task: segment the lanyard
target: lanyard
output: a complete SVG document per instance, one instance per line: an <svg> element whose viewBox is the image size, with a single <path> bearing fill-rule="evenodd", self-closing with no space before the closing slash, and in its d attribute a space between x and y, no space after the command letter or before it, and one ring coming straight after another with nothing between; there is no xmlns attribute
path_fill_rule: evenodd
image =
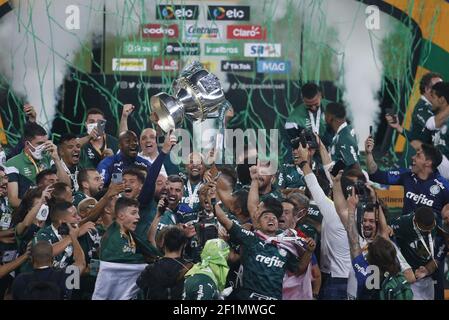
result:
<svg viewBox="0 0 449 320"><path fill-rule="evenodd" d="M435 264L436 264L435 260L434 259L434 247L433 240L431 234L431 232L429 232L428 238L430 249L429 251L429 248L425 242L422 235L417 228L415 221L413 221L413 226L416 233L420 241L423 245L426 250L430 256L430 257Z"/></svg>
<svg viewBox="0 0 449 320"><path fill-rule="evenodd" d="M193 209L193 207L194 203L197 198L197 196L199 189L201 185L201 182L197 184L192 194L192 189L190 181L187 181L188 196L189 198L188 203L189 201L189 207Z"/></svg>
<svg viewBox="0 0 449 320"><path fill-rule="evenodd" d="M34 166L36 171L36 176L41 171L36 163L34 159L27 154L25 153L26 156Z"/></svg>
<svg viewBox="0 0 449 320"><path fill-rule="evenodd" d="M100 156L101 157L104 150L108 148L107 147L106 135L103 136L103 140L104 144L103 142L102 148L101 146L100 149L98 149L91 143L90 143L92 147Z"/></svg>
<svg viewBox="0 0 449 320"><path fill-rule="evenodd" d="M317 113L316 120L314 121L313 117L313 113L310 111L308 111L311 125L313 133L319 134L321 115L321 108L318 108Z"/></svg>
<svg viewBox="0 0 449 320"><path fill-rule="evenodd" d="M73 182L73 185L74 191L78 191L79 187L77 179L79 171L77 166L76 165L75 173L72 174L69 169L68 167L62 159L61 158L62 165L64 170L69 176Z"/></svg>

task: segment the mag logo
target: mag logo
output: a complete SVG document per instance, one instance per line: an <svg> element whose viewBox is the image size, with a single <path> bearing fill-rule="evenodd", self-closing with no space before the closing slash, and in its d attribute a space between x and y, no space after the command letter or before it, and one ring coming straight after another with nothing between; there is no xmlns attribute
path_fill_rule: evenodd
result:
<svg viewBox="0 0 449 320"><path fill-rule="evenodd" d="M173 59L167 59L157 58L152 61L151 66L151 70L156 71L178 71L179 69L179 63L177 60Z"/></svg>
<svg viewBox="0 0 449 320"><path fill-rule="evenodd" d="M227 39L242 39L249 40L266 40L267 29L261 26L257 25L227 25Z"/></svg>
<svg viewBox="0 0 449 320"><path fill-rule="evenodd" d="M281 44L277 43L264 43L266 44L258 43L245 43L244 50L244 56L247 57L280 57L281 55Z"/></svg>
<svg viewBox="0 0 449 320"><path fill-rule="evenodd" d="M208 20L223 20L232 21L230 20L237 21L246 21L250 20L250 6L208 6Z"/></svg>
<svg viewBox="0 0 449 320"><path fill-rule="evenodd" d="M163 20L173 20L177 19L188 20L198 20L199 6L197 5L157 5L156 10L156 19Z"/></svg>
<svg viewBox="0 0 449 320"><path fill-rule="evenodd" d="M260 73L270 73L285 74L290 72L291 68L291 62L289 61L273 60L260 60L258 61L257 62L257 72Z"/></svg>
<svg viewBox="0 0 449 320"><path fill-rule="evenodd" d="M145 38L153 38L160 39L165 37L170 38L178 38L179 34L179 32L178 25L174 24L166 26L159 24L147 24L142 26L142 37Z"/></svg>
<svg viewBox="0 0 449 320"><path fill-rule="evenodd" d="M224 60L226 61L221 61L221 70L225 72L252 72L254 69L254 62L252 61L234 61Z"/></svg>

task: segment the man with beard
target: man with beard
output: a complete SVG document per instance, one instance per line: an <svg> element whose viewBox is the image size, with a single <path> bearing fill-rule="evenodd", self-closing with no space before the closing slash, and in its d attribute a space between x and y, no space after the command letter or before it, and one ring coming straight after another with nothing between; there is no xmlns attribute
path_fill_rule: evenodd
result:
<svg viewBox="0 0 449 320"><path fill-rule="evenodd" d="M346 167L359 167L360 160L357 140L355 132L351 125L348 124L346 118L346 110L343 105L336 103L331 103L326 107L325 120L327 125L331 128L335 135L329 148L331 157L334 162L342 161Z"/></svg>
<svg viewBox="0 0 449 320"><path fill-rule="evenodd" d="M78 174L78 178L77 178L79 186L79 190L74 193L74 205L78 205L82 200L88 197L95 197L102 189L104 185L103 181L99 173L93 168L89 168L85 169L81 169Z"/></svg>
<svg viewBox="0 0 449 320"><path fill-rule="evenodd" d="M298 253L298 248L294 246L290 246L283 241L276 238L278 231L278 219L282 213L282 209L270 210L264 210L257 217L257 223L259 230L255 233L244 229L239 225L227 217L226 213L220 208L220 203L212 198L208 201L214 205L214 211L218 220L229 233L231 241L242 245L241 262L243 268L242 281L242 287L238 288L234 298L241 300L276 300L282 298L282 283L285 273L288 272L297 275L304 273L308 266L311 254L314 248L313 240L310 239L305 246L305 252L301 251L304 255Z"/></svg>
<svg viewBox="0 0 449 320"><path fill-rule="evenodd" d="M105 186L108 186L110 182L112 174L121 172L125 169L131 166L140 166L144 167L148 169L152 164L138 155L139 144L137 136L133 131L125 131L120 134L119 139L120 152L115 155L108 157L101 161L97 167L97 171L99 172L103 179Z"/></svg>
<svg viewBox="0 0 449 320"><path fill-rule="evenodd" d="M79 188L78 179L80 154L81 146L77 137L73 134L66 134L61 137L60 142L58 146L58 151L64 169L69 177L70 175L72 191L76 192Z"/></svg>
<svg viewBox="0 0 449 320"><path fill-rule="evenodd" d="M389 240L390 232L390 228L388 227L383 208L379 203L375 191L370 185L366 184L366 188L370 191L370 201L362 205L357 201L356 219L357 230L359 235L358 238L357 250L358 254L351 256L354 269L350 271L348 282L348 296L350 300L355 299L367 299L371 298L372 292L366 290L366 288L360 288L357 279L357 274L358 270L354 266L361 258L354 260L360 253L365 258L368 253L369 244L374 241L377 236L381 236L385 239ZM347 230L349 210L349 200L346 200L342 187L341 179L343 173L341 170L334 179L333 187L334 203L340 218L348 233L348 237L352 236ZM402 255L398 247L392 242L395 249L401 272L409 283L415 282L415 277L410 266ZM349 194L352 194L355 187L351 185ZM355 198L350 198L354 201Z"/></svg>
<svg viewBox="0 0 449 320"><path fill-rule="evenodd" d="M397 170L385 171L379 170L372 153L374 146L374 140L369 136L365 143L367 170L372 181L388 185L402 185L404 188L404 204L402 213L407 215L423 205L433 209L437 214L437 224L441 226L441 210L449 201L449 182L439 174L437 168L442 161L442 156L439 150L432 145L422 144L421 148L417 151L416 155L412 157L412 166L411 170L401 168Z"/></svg>
<svg viewBox="0 0 449 320"><path fill-rule="evenodd" d="M52 169L45 169L40 172L36 177L36 183L37 187L46 189L45 188L59 181L56 171Z"/></svg>
<svg viewBox="0 0 449 320"><path fill-rule="evenodd" d="M8 185L8 194L11 206L15 208L19 206L21 199L24 194L31 186L35 185L35 180L36 176L41 170L48 169L55 166L59 181L70 184L70 179L65 170L57 151L56 147L48 138L45 129L35 123L26 123L24 130L24 137L25 143L23 151L6 162L4 166L11 169L8 175L9 180Z"/></svg>
<svg viewBox="0 0 449 320"><path fill-rule="evenodd" d="M157 142L157 134L155 129L149 128L145 128L142 132L140 136L140 144L141 150L138 155L146 160L152 164L157 157L159 153ZM170 157L167 157L164 162L160 174L166 177L172 174L178 174L179 172L178 166L175 165L171 162Z"/></svg>
<svg viewBox="0 0 449 320"><path fill-rule="evenodd" d="M194 212L198 213L200 210L200 205L199 198L198 194L200 189L203 184L203 177L206 169L202 155L196 152L189 154L188 161L189 161L186 165L187 179L184 185L184 194L180 202L190 207Z"/></svg>
<svg viewBox="0 0 449 320"><path fill-rule="evenodd" d="M308 129L318 134L326 146L329 146L332 140L332 132L330 132L326 126L324 115L326 111L327 106L330 102L329 100L323 99L319 86L314 83L307 83L302 86L301 91L303 99L303 103L293 109L293 110L289 115L285 125L285 129L295 128L300 129Z"/></svg>

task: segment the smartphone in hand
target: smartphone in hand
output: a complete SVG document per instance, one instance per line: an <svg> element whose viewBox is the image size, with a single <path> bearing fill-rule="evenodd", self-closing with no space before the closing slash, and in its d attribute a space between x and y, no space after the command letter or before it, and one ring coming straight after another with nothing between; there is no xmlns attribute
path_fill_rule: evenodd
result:
<svg viewBox="0 0 449 320"><path fill-rule="evenodd" d="M113 173L111 178L111 182L115 184L121 184L123 181L123 175L120 171L119 173Z"/></svg>
<svg viewBox="0 0 449 320"><path fill-rule="evenodd" d="M98 120L97 125L97 129L98 135L102 136L103 134L104 136L106 126L106 122L108 121L102 119L100 120Z"/></svg>

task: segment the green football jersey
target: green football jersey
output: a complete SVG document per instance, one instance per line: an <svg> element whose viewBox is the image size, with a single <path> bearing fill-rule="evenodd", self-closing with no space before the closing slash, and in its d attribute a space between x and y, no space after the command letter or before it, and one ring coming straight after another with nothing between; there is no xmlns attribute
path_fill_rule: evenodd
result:
<svg viewBox="0 0 449 320"><path fill-rule="evenodd" d="M266 199L270 197L280 201L282 200L282 195L278 189L273 185L272 186L272 190L268 193L261 195L259 193L259 198L260 202L262 202Z"/></svg>
<svg viewBox="0 0 449 320"><path fill-rule="evenodd" d="M184 193L182 198L180 202L180 204L186 204L191 208L192 208L194 212L199 212L201 209L201 207L199 199L199 189L201 188L202 184L201 182L197 184L192 184L187 180L184 184Z"/></svg>
<svg viewBox="0 0 449 320"><path fill-rule="evenodd" d="M402 216L396 219L392 222L391 226L394 231L397 243L400 249L402 254L410 266L415 270L429 262L433 258L431 254L434 240L436 232L435 228L430 235L421 233L415 226L414 221L414 213ZM421 234L421 237L418 235ZM423 243L424 240L425 246Z"/></svg>
<svg viewBox="0 0 449 320"><path fill-rule="evenodd" d="M99 151L89 142L81 148L80 157L79 168L96 168L101 161L103 160L102 153L106 148L110 149L116 154L119 149L118 140L114 137L106 133L106 143Z"/></svg>
<svg viewBox="0 0 449 320"><path fill-rule="evenodd" d="M325 145L329 146L332 140L332 134L327 128L325 120L325 113L327 105L332 102L325 99L321 99L321 103L320 108L318 112L314 114L308 111L307 107L304 103L294 108L292 112L288 116L285 126L286 130L290 128L295 127L312 130L313 132L313 123L317 124L317 117L319 114L319 134L320 138Z"/></svg>
<svg viewBox="0 0 449 320"><path fill-rule="evenodd" d="M286 270L295 271L298 266L298 261L296 257L289 252L270 243L266 243L260 239L252 232L244 229L235 223L233 225L229 232L231 241L242 245L240 261L243 267L242 286L244 289L251 290L260 294L278 299L282 299L282 288L283 278Z"/></svg>
<svg viewBox="0 0 449 320"><path fill-rule="evenodd" d="M433 144L439 149L442 154L449 158L449 134L448 130L449 126L449 119L439 130L435 132Z"/></svg>
<svg viewBox="0 0 449 320"><path fill-rule="evenodd" d="M51 224L38 231L33 241L34 244L39 241L47 241L52 245L62 240L62 236L60 236L56 228ZM73 256L73 245L68 245L63 252L56 256L54 256L53 263L53 267L58 268L64 268L74 263Z"/></svg>
<svg viewBox="0 0 449 320"><path fill-rule="evenodd" d="M219 292L217 287L214 281L208 276L204 274L198 273L200 274L195 274L186 278L184 284L183 300L217 300L219 297Z"/></svg>
<svg viewBox="0 0 449 320"><path fill-rule="evenodd" d="M127 234L128 235L123 234L120 229L120 226L115 220L109 227L106 232L103 236L101 240L100 249L100 260L104 261L122 263L128 263L132 264L145 263L144 257L143 255L137 246L135 239L131 235Z"/></svg>
<svg viewBox="0 0 449 320"><path fill-rule="evenodd" d="M292 164L283 164L280 169L277 179L278 181L277 186L282 189L295 188L305 190L306 186L304 179L304 176L302 172L296 165Z"/></svg>
<svg viewBox="0 0 449 320"><path fill-rule="evenodd" d="M349 125L345 122L339 129L332 141L330 149L330 154L332 159L335 163L340 160L344 162L347 167L360 162L358 146L355 130Z"/></svg>
<svg viewBox="0 0 449 320"><path fill-rule="evenodd" d="M431 104L425 100L421 98L416 105L412 115L412 120L410 130L405 130L404 135L411 141L415 140L419 140L425 143L432 143L432 132L426 128L426 121L434 115Z"/></svg>

